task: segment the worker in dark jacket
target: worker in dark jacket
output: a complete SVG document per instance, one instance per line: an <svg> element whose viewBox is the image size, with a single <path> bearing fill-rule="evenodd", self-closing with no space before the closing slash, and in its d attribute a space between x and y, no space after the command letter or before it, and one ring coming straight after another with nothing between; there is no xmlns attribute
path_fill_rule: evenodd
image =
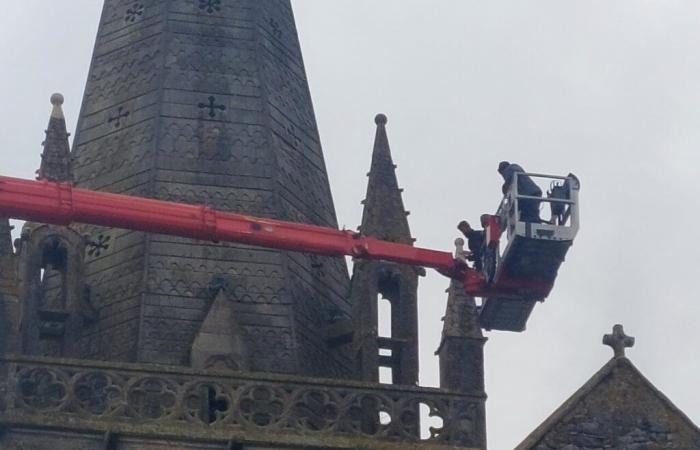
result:
<svg viewBox="0 0 700 450"><path fill-rule="evenodd" d="M518 201L519 207L520 219L525 222L540 222L539 211L540 201L531 199L524 199ZM516 173L524 174L525 172L521 166L504 161L501 161L498 167L498 171L504 179L504 183L502 187L503 194L506 194L510 188ZM518 175L518 194L536 197L542 197L542 191L532 179L526 175Z"/></svg>
<svg viewBox="0 0 700 450"><path fill-rule="evenodd" d="M467 242L470 254L467 256L467 260L473 261L474 267L477 271L481 272L483 268L483 257L485 236L485 232L483 231L474 230L467 221L461 221L457 227L464 235L467 239Z"/></svg>

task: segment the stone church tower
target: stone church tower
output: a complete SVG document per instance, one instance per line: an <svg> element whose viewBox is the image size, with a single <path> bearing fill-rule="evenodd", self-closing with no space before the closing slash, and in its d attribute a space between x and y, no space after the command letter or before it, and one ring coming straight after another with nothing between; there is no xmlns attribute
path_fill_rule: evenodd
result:
<svg viewBox="0 0 700 450"><path fill-rule="evenodd" d="M13 249L8 220L0 221L0 418L0 449L86 449L121 450L160 449L485 449L485 434L482 336L459 334L455 322L475 323L475 309L452 307L445 318L445 341L441 347L442 388L418 388L417 284L421 269L378 261L354 263L352 281L343 259L100 227L26 223ZM71 152L59 95L55 97L37 178L72 183L80 187L208 206L265 217L338 227L291 7L289 0L105 0L80 116ZM413 243L387 139L385 116L379 114L361 233L408 244ZM378 304L383 297L391 303L391 332L384 337L378 333ZM379 384L379 370L390 370L391 378Z"/></svg>

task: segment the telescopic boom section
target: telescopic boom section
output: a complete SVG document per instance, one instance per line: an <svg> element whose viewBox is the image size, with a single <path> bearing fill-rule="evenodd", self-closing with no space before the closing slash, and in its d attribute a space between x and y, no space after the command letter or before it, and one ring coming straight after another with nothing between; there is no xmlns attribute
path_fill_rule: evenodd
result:
<svg viewBox="0 0 700 450"><path fill-rule="evenodd" d="M0 176L0 216L52 224L67 225L73 223L86 223L96 225L129 229L211 241L226 241L287 250L334 256L349 256L367 259L380 259L405 264L433 268L445 273L454 273L457 269L453 256L449 253L383 241L347 230L255 217L220 211L204 206L198 206L76 188L69 184L45 181L33 181Z"/></svg>

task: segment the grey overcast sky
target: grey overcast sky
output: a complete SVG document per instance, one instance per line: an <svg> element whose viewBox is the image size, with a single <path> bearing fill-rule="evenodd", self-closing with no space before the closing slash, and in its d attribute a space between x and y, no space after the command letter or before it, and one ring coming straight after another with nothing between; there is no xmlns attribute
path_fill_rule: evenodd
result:
<svg viewBox="0 0 700 450"><path fill-rule="evenodd" d="M492 450L513 448L611 357L611 349L601 346L601 336L619 322L638 342L627 354L643 373L692 419L700 422L700 395L697 388L700 303L697 298L700 173L700 2L665 0L293 0L295 12L339 220L349 228L359 224L377 111L387 113L389 137L413 232L421 246L451 250L457 221L495 210L500 198L500 181L495 169L499 160L517 161L529 171L577 174L581 178L582 229L548 301L536 307L525 334L487 333L486 374L489 442ZM4 3L0 23L0 90L0 148L4 174L31 178L39 163L40 146L50 110L49 95L56 90L65 94L69 128L75 127L102 2L98 0L27 0ZM437 349L448 282L435 273L429 273L420 287L421 384L437 385Z"/></svg>

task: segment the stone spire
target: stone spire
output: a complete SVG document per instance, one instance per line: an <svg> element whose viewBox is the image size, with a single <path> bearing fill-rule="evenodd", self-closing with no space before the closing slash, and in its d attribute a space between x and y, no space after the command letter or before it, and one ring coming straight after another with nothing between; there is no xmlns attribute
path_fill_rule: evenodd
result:
<svg viewBox="0 0 700 450"><path fill-rule="evenodd" d="M440 378L440 388L472 395L481 399L479 405L471 411L472 429L472 438L476 447L486 449L486 429L484 367L484 345L487 339L483 336L478 319L478 309L473 298L466 295L462 283L453 280L447 290L448 296L446 313L443 319L444 323L441 343L435 353L439 356Z"/></svg>
<svg viewBox="0 0 700 450"><path fill-rule="evenodd" d="M136 3L119 0L105 0L73 148L73 169L76 186L195 204L206 204L219 210L338 227L290 0L191 1L157 0ZM245 366L255 371L338 377L349 376L352 366L348 345L330 347L322 332L334 315L350 318L347 267L343 258L321 257L227 243L204 242L168 236L86 226L87 237L94 242L109 238L109 249L90 255L86 261L89 284L96 302L102 306L94 334L85 336L86 357L105 359L190 365L192 352L203 354L221 351L199 337L230 333L225 327L237 327L236 335L243 341L236 352L250 356ZM211 304L210 281L222 279L228 285L226 304L231 324L206 320Z"/></svg>
<svg viewBox="0 0 700 450"><path fill-rule="evenodd" d="M448 297L441 342L436 354L440 356L441 378L441 387L466 392L483 392L484 388L483 346L486 340L483 335L478 319L478 312L474 298L467 296L461 283L453 280L447 290Z"/></svg>
<svg viewBox="0 0 700 450"><path fill-rule="evenodd" d="M401 384L416 384L418 377L417 287L419 275L424 274L419 268L382 261L359 260L354 263L351 290L351 303L354 309L354 346L358 375L365 381L376 381L379 367L391 369L393 383ZM362 234L386 240L408 244L413 243L395 172L395 167L391 155L386 130L387 117L379 113L375 119L377 127L368 184L360 230ZM380 297L391 304L390 317L379 318L378 301ZM390 336L378 336L378 323L380 319L390 321Z"/></svg>
<svg viewBox="0 0 700 450"><path fill-rule="evenodd" d="M408 213L404 208L401 194L403 190L399 188L395 171L396 167L392 159L386 128L387 118L384 114L378 114L375 119L377 127L369 177L366 197L363 202L364 208L360 230L362 234L376 237L385 240L409 244L413 244L414 240L411 236L407 218Z"/></svg>
<svg viewBox="0 0 700 450"><path fill-rule="evenodd" d="M44 179L51 181L72 181L72 176L70 158L70 149L68 140L69 134L67 131L65 119L62 108L64 102L64 98L61 94L57 93L52 95L50 100L53 107L46 133L46 139L42 144L44 148L41 157L41 164L37 174L37 179L41 180Z"/></svg>

